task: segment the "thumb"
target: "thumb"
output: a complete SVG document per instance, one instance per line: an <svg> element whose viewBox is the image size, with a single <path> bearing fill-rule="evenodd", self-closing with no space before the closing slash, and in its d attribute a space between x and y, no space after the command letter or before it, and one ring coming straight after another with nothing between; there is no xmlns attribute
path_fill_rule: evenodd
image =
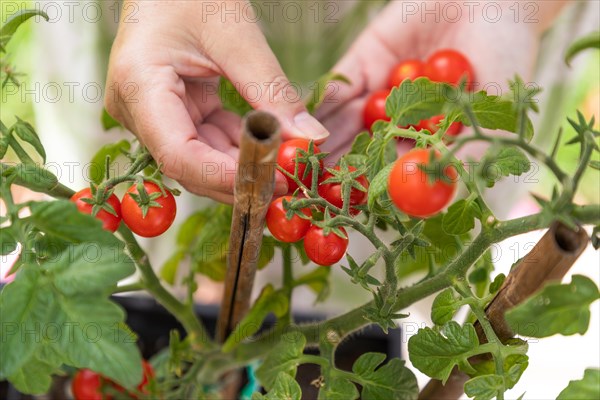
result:
<svg viewBox="0 0 600 400"><path fill-rule="evenodd" d="M229 48L228 55L224 54L223 60L215 60L225 75L234 85L242 97L255 109L269 112L275 115L281 124L284 138L304 138L311 139L318 143L322 142L329 136L329 132L317 119L310 115L304 106L302 96L293 84L288 80L260 30L254 23L243 24L243 32L238 36L238 44ZM244 38L240 44L239 38Z"/></svg>

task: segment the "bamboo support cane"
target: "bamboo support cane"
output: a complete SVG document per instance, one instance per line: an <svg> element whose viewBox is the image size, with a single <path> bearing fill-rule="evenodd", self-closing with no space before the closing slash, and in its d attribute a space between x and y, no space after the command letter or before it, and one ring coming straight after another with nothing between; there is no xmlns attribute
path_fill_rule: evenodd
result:
<svg viewBox="0 0 600 400"><path fill-rule="evenodd" d="M239 162L234 192L234 203L227 263L227 270L224 293L217 325L216 339L222 343L244 316L249 308L250 298L262 242L266 211L274 193L276 158L280 142L280 127L275 117L268 113L255 111L248 114L243 120Z"/></svg>
<svg viewBox="0 0 600 400"><path fill-rule="evenodd" d="M555 222L532 250L513 267L496 296L486 308L486 314L490 323L500 340L505 341L515 336L504 319L505 312L524 301L550 281L560 281L565 275L585 249L589 241L589 237L583 228L573 231L561 223ZM455 367L445 385L442 385L441 381L432 379L419 394L419 400L458 400L464 392L464 383L470 378ZM480 342L485 343L486 339L480 324L476 322L475 326ZM483 356L470 359L470 363L476 363L487 358Z"/></svg>

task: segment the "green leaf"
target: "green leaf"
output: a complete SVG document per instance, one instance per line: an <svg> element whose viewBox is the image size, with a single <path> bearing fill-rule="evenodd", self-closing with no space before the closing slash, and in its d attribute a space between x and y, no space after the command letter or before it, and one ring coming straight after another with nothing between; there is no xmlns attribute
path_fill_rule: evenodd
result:
<svg viewBox="0 0 600 400"><path fill-rule="evenodd" d="M557 400L583 400L596 399L600 398L600 369L590 368L585 370L584 377L580 380L576 380L570 381L567 387L558 395Z"/></svg>
<svg viewBox="0 0 600 400"><path fill-rule="evenodd" d="M258 270L265 268L271 262L274 257L275 253L276 241L273 237L269 236L263 236L263 239L257 265Z"/></svg>
<svg viewBox="0 0 600 400"><path fill-rule="evenodd" d="M431 377L437 379L442 380L444 384L455 366L464 363L468 363L467 359L473 354L472 352L479 346L479 342L475 329L472 324L466 324L463 328L456 321L451 321L442 327L439 332L428 327L419 330L417 334L411 337L408 342L409 356L413 365L422 372Z"/></svg>
<svg viewBox="0 0 600 400"><path fill-rule="evenodd" d="M48 15L44 12L40 10L36 9L24 9L18 11L10 16L6 21L0 30L0 36L11 36L15 33L19 26L30 18L38 15L43 17L47 22L49 19Z"/></svg>
<svg viewBox="0 0 600 400"><path fill-rule="evenodd" d="M397 157L396 148L396 142L393 136L378 128L386 123L381 122L373 125L374 132L372 141L370 143L367 149L367 166L368 164L367 176L370 182L372 182L376 175L387 165L395 161Z"/></svg>
<svg viewBox="0 0 600 400"><path fill-rule="evenodd" d="M302 398L302 394L300 386L293 377L289 375L284 372L280 372L277 376L275 383L273 387L266 395L258 398L269 400L299 400ZM253 399L255 398L253 394Z"/></svg>
<svg viewBox="0 0 600 400"><path fill-rule="evenodd" d="M277 377L280 372L284 372L290 376L295 377L299 360L303 353L304 348L306 344L306 339L302 334L296 333L287 333L282 335L278 344L274 346L265 359L262 365L256 371L256 375L264 387L268 390L274 387Z"/></svg>
<svg viewBox="0 0 600 400"><path fill-rule="evenodd" d="M461 235L470 232L475 226L475 219L481 218L481 211L478 204L474 200L462 199L451 205L448 209L447 213L443 215L442 226L445 232L452 235Z"/></svg>
<svg viewBox="0 0 600 400"><path fill-rule="evenodd" d="M349 154L362 155L367 155L367 149L371 141L371 135L367 132L362 132L355 137Z"/></svg>
<svg viewBox="0 0 600 400"><path fill-rule="evenodd" d="M382 169L377 174L372 180L369 187L368 194L368 203L369 209L373 209L377 200L387 191L388 183L389 176L393 167L394 167L394 162L386 166Z"/></svg>
<svg viewBox="0 0 600 400"><path fill-rule="evenodd" d="M330 285L329 278L331 274L331 268L316 267L313 271L301 276L295 280L296 285L307 285L317 296L315 302L321 302L325 300L330 293Z"/></svg>
<svg viewBox="0 0 600 400"><path fill-rule="evenodd" d="M119 155L121 155L125 152L129 152L131 145L128 140L122 140L115 143L111 143L104 146L93 156L89 170L89 177L92 182L99 185L106 177L106 158L110 157L110 165L112 165Z"/></svg>
<svg viewBox="0 0 600 400"><path fill-rule="evenodd" d="M501 376L495 375L484 375L473 378L464 384L465 394L475 400L491 400L497 396L498 392L504 389L504 380Z"/></svg>
<svg viewBox="0 0 600 400"><path fill-rule="evenodd" d="M44 164L46 160L46 155L45 150L40 140L38 135L33 127L28 123L22 120L17 117L17 121L13 127L14 131L20 139L32 145L36 151L42 158Z"/></svg>
<svg viewBox="0 0 600 400"><path fill-rule="evenodd" d="M15 165L4 171L5 176L12 175L15 177L14 184L26 187L34 191L42 192L46 192L58 185L58 179L54 174L37 164L23 163Z"/></svg>
<svg viewBox="0 0 600 400"><path fill-rule="evenodd" d="M342 82L346 84L350 84L351 83L349 79L343 75L335 72L328 72L317 80L314 85L314 89L309 97L306 106L307 110L312 114L315 110L319 108L324 101L326 94L326 90L328 86L331 82Z"/></svg>
<svg viewBox="0 0 600 400"><path fill-rule="evenodd" d="M52 317L53 312L48 312L52 304L51 295L45 290L48 286L48 281L41 276L41 272L37 269L23 266L17 274L14 281L5 286L0 293L0 307L2 318L2 345L0 349L0 377L6 377L14 375L19 371L32 355L36 353L41 345L39 338L39 328L52 320L48 317ZM27 335L22 335L22 332L31 332Z"/></svg>
<svg viewBox="0 0 600 400"><path fill-rule="evenodd" d="M61 357L55 353L57 351L50 347L42 347L40 352L36 354L19 370L9 377L9 380L16 389L23 393L43 395L48 392L53 381L52 374L59 372L59 368L62 363Z"/></svg>
<svg viewBox="0 0 600 400"><path fill-rule="evenodd" d="M135 269L133 262L122 250L112 249L108 247L102 247L94 243L87 243L70 246L55 258L43 264L45 266L45 270L54 274L54 287L67 296L102 291L115 286L118 282L134 273Z"/></svg>
<svg viewBox="0 0 600 400"><path fill-rule="evenodd" d="M574 275L570 284L550 284L514 308L508 310L505 316L510 327L518 334L541 338L556 334L571 335L578 333L583 335L587 330L590 318L589 305L600 297L598 289L592 280L584 276ZM535 328L532 333L531 326Z"/></svg>
<svg viewBox="0 0 600 400"><path fill-rule="evenodd" d="M185 253L182 251L176 251L163 265L160 271L160 277L166 282L171 285L174 285L178 268L181 263L185 257Z"/></svg>
<svg viewBox="0 0 600 400"><path fill-rule="evenodd" d="M431 82L428 78L419 78L414 81L406 80L398 87L393 88L386 102L386 113L392 120L392 124L398 126L416 125L422 120L441 114L443 105L446 101L456 89L447 84Z"/></svg>
<svg viewBox="0 0 600 400"><path fill-rule="evenodd" d="M457 296L452 288L447 288L436 296L432 305L431 318L433 323L437 325L443 325L452 320L455 314L462 305L459 297Z"/></svg>
<svg viewBox="0 0 600 400"><path fill-rule="evenodd" d="M497 96L491 96L482 91L469 95L469 102L474 116L479 126L486 129L507 131L515 133L518 131L518 117L517 112L514 107L514 101L505 99ZM460 106L455 103L447 114L448 120L456 120L468 126L471 126L471 121ZM525 139L529 141L533 136L533 124L528 117L526 121Z"/></svg>
<svg viewBox="0 0 600 400"><path fill-rule="evenodd" d="M529 171L531 167L531 163L523 151L516 147L502 147L498 153L492 156L492 164L488 168L492 166L503 176L507 177L510 175L520 176L524 173Z"/></svg>
<svg viewBox="0 0 600 400"><path fill-rule="evenodd" d="M320 400L353 400L359 398L359 393L355 385L347 379L340 377L332 377L325 381L324 384L319 391L318 398Z"/></svg>
<svg viewBox="0 0 600 400"><path fill-rule="evenodd" d="M118 128L116 127L122 128L122 125L109 114L105 108L102 109L101 119L101 123L104 130L107 131L113 128Z"/></svg>
<svg viewBox="0 0 600 400"><path fill-rule="evenodd" d="M222 103L224 109L235 113L241 116L246 114L253 109L251 105L240 95L236 87L230 81L223 77L221 77L219 84L218 93Z"/></svg>
<svg viewBox="0 0 600 400"><path fill-rule="evenodd" d="M269 284L264 287L256 301L242 320L235 328L229 336L223 346L223 351L227 353L231 351L244 340L256 333L261 327L264 320L271 311L278 317L281 317L288 311L289 303L287 298L281 290L274 291L273 285Z"/></svg>
<svg viewBox="0 0 600 400"><path fill-rule="evenodd" d="M30 203L31 216L24 219L43 232L73 243L83 243L88 242L100 245L113 245L112 252L124 247L124 243L119 240L112 234L102 228L102 223L91 215L80 213L77 209L74 203L67 200L57 200L48 202L34 202Z"/></svg>
<svg viewBox="0 0 600 400"><path fill-rule="evenodd" d="M11 253L15 251L17 247L17 242L13 234L11 227L3 227L0 231L0 255L4 256Z"/></svg>
<svg viewBox="0 0 600 400"><path fill-rule="evenodd" d="M393 358L387 363L380 367L387 355L381 353L365 353L357 359L352 368L353 372L361 377L361 381L362 391L361 396L363 399L378 400L397 399L401 400L408 399L416 399L418 396L418 388L416 378L412 372L405 366L405 362L397 358Z"/></svg>
<svg viewBox="0 0 600 400"><path fill-rule="evenodd" d="M573 43L570 46L567 50L565 56L565 63L569 66L573 58L582 51L588 49L593 48L600 49L600 31L595 31L583 37L578 39Z"/></svg>

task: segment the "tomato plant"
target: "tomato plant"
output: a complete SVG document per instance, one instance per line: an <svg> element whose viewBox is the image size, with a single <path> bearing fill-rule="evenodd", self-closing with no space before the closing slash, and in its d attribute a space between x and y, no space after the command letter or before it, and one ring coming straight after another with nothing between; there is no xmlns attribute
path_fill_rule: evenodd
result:
<svg viewBox="0 0 600 400"><path fill-rule="evenodd" d="M298 185L292 177L296 172L297 167L297 175L306 187L310 187L312 183L313 169L307 159L310 155L312 148L312 155L321 153L319 148L310 141L306 139L293 139L284 142L280 147L277 157L277 163L281 168L287 172L286 179L288 183L288 188L291 193L298 188ZM320 162L320 169L323 165L322 160Z"/></svg>
<svg viewBox="0 0 600 400"><path fill-rule="evenodd" d="M428 217L439 212L451 202L456 190L457 171L451 166L441 166L435 163L430 163L430 151L423 149L417 149L407 153L397 160L393 167L389 176L388 187L389 195L396 206L406 214L417 217ZM433 165L433 178L424 170ZM436 153L435 157L438 161L440 156Z"/></svg>
<svg viewBox="0 0 600 400"><path fill-rule="evenodd" d="M387 90L381 90L373 93L369 96L366 102L363 113L363 120L365 129L369 129L370 130L374 122L379 120L388 121L391 119L386 115L385 103L386 105L386 99L390 92Z"/></svg>
<svg viewBox="0 0 600 400"><path fill-rule="evenodd" d="M325 232L324 229L313 225L306 234L304 241L304 248L309 259L315 263L322 266L329 266L338 262L342 259L346 252L349 242L347 238L347 234L344 228L338 228L345 237L340 236L340 232Z"/></svg>
<svg viewBox="0 0 600 400"><path fill-rule="evenodd" d="M140 194L139 184L135 184L131 186L123 197L122 204L123 222L135 233L144 237L153 237L158 236L165 232L172 224L176 215L176 203L174 197L170 191L162 189L156 184L147 181L143 183L144 192Z"/></svg>
<svg viewBox="0 0 600 400"><path fill-rule="evenodd" d="M432 133L436 133L438 130L440 121L445 117L442 115L438 115L425 120L420 121L420 122L416 128L417 132L424 129ZM461 132L463 127L460 122L452 122L446 131L446 134L450 136L457 136Z"/></svg>
<svg viewBox="0 0 600 400"><path fill-rule="evenodd" d="M101 221L104 229L113 232L115 232L118 228L122 218L121 213L121 204L116 195L111 194L104 205L98 205L98 210L95 217ZM77 192L71 197L71 201L75 203L79 211L88 214L93 214L94 202L94 196L93 196L90 188L86 188Z"/></svg>
<svg viewBox="0 0 600 400"><path fill-rule="evenodd" d="M281 280L270 278L233 331L216 340L197 311L194 295L205 288L198 284L200 275L215 281L226 281L232 214L230 205L212 205L188 212L170 243L166 261L160 267L135 237L160 235L174 222L176 190L163 186L161 167L141 142L125 139L100 148L92 161L101 171L89 177L94 189L77 194L52 172L41 138L32 124L19 118L10 124L0 123L1 255L11 255L10 283L3 284L0 293L0 377L22 393L47 395L56 376L75 371L71 388L76 399L123 398L173 399L230 397L240 368L247 368L253 400L288 398L298 400L306 395L296 379L305 364L318 365L320 375L312 381L319 399L426 399L428 388L420 390L414 370L429 376L433 387L455 384L474 400L503 398L532 364L526 337L584 334L590 325L590 306L600 298L598 287L590 278L575 274L569 283L547 280L550 271L560 276L555 265L522 281L529 293L494 314L489 309L514 289L523 268L537 268L544 263L517 263L507 277L495 270L491 250L503 241L530 232L560 229L579 242L551 240L556 257L532 250L538 261L559 260L561 273L573 243L586 247L590 230L592 247L600 249L600 205L581 196L584 175L598 180L599 133L595 120L577 111L564 121L566 140L558 134L550 151L535 144L531 112L549 112L533 101L539 90L517 76L509 83L510 93L500 97L481 91L473 94L457 83L465 72L472 81L473 70L456 52L441 51L427 59L423 78L408 77L378 97L378 116L365 121L372 132L361 132L333 169L323 170L323 154L310 140L285 142L277 160L296 195L275 200L267 212L267 225L273 237L264 236L257 268L281 268ZM338 345L358 330L375 325L387 332L408 316L416 303L436 295L431 308L431 325L420 327L407 342L410 364L382 353L364 351L349 368L340 369ZM133 332L113 295L145 292L175 318L182 328L170 332L169 342L150 359L157 372L144 361L136 339L145 332ZM539 209L517 218L503 218L490 204L489 189L502 179L516 179L532 172L535 161L554 189L532 195ZM332 269L356 292L361 291L371 299L332 318L297 325L294 313L299 288L320 303L334 290ZM571 382L556 399L599 398L597 369L587 369L580 380ZM47 16L39 10L25 10L11 17L0 31L0 52L4 52L19 25L35 15ZM125 224L103 228L97 220L118 209L112 191L128 187L120 208ZM318 82L308 110L318 109L329 80L344 80L330 73ZM599 47L597 33L577 42L567 53L568 60L587 47ZM225 107L245 113L250 107L239 94L230 99L220 94ZM573 149L573 164L567 167L555 155L562 146ZM443 134L452 134L452 123L463 124L473 132L446 140ZM474 143L486 149L469 160L457 156ZM398 157L398 138L413 140L416 148ZM0 71L8 82L18 78L3 57ZM127 169L114 173L113 164L117 158L126 159ZM235 85L222 79L219 93ZM360 260L355 249L371 249ZM464 317L457 311L464 306L472 312ZM433 135L413 128L421 123ZM104 115L105 126L116 125ZM356 243L349 247L348 233ZM282 263L271 263L276 254Z"/></svg>
<svg viewBox="0 0 600 400"><path fill-rule="evenodd" d="M294 198L290 196L285 196L274 200L269 206L266 217L266 224L271 234L280 241L288 243L293 243L302 239L306 234L311 225L310 219L305 219L294 213L288 218L287 213L288 211L284 208L283 201L290 201ZM299 211L310 218L311 214L310 209L304 208Z"/></svg>

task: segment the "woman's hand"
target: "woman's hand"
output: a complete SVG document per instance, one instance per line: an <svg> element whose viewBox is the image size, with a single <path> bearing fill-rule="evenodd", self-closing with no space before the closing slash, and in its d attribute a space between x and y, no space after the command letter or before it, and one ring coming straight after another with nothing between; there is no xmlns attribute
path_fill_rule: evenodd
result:
<svg viewBox="0 0 600 400"><path fill-rule="evenodd" d="M281 121L283 138L306 137L321 143L329 134L320 123L308 114L283 72L252 15L252 9L245 0L224 2L202 1L140 1L126 0L124 9L129 11L122 20L111 54L107 82L106 108L110 114L131 130L150 151L166 175L176 180L189 191L224 202L232 202L239 142L240 120L238 116L223 109L217 93L219 75L227 77L254 108L271 112ZM288 192L285 177L277 173L276 195Z"/></svg>

